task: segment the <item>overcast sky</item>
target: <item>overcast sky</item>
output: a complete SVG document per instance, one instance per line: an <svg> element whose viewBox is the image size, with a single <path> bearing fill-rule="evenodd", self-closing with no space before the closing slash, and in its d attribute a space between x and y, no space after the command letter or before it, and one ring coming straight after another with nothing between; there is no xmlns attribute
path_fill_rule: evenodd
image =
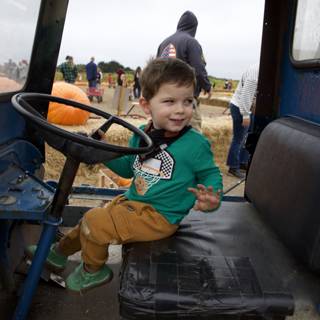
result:
<svg viewBox="0 0 320 320"><path fill-rule="evenodd" d="M134 69L139 65L143 67L148 59L155 54L161 41L176 30L178 20L184 11L191 10L198 17L198 26L196 38L201 44L207 63L207 71L211 76L239 79L242 73L247 66L259 61L263 20L264 0L163 0L159 1L143 0L70 0L59 58L59 64L63 61L66 55L72 55L76 63L87 63L91 56L95 56L97 62L115 60L127 67Z"/></svg>

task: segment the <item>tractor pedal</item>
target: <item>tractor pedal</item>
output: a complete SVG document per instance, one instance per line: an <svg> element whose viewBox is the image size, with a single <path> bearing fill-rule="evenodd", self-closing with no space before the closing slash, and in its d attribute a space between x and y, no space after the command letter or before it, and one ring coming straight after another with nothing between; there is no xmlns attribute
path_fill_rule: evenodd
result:
<svg viewBox="0 0 320 320"><path fill-rule="evenodd" d="M65 281L62 276L59 275L52 272L46 268L44 267L41 273L40 278L45 281L47 282L52 281L60 287L65 288L66 288ZM30 261L32 260L28 259L25 261L29 268L30 267L32 262Z"/></svg>

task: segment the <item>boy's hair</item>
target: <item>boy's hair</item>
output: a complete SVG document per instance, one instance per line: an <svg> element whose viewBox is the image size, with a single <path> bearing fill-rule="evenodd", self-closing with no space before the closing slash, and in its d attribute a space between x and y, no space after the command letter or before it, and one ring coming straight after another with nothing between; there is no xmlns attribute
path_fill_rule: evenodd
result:
<svg viewBox="0 0 320 320"><path fill-rule="evenodd" d="M193 86L195 89L196 81L194 69L186 63L179 59L173 58L158 58L150 61L147 65L143 70L140 80L141 87L142 91L142 96L148 101L154 97L157 93L161 85L168 83L176 84L178 86Z"/></svg>

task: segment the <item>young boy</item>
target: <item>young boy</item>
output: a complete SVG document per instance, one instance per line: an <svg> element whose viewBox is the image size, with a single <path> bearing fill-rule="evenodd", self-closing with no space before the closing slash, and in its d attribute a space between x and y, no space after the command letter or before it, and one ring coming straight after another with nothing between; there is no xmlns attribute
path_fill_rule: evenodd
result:
<svg viewBox="0 0 320 320"><path fill-rule="evenodd" d="M219 168L215 165L209 143L206 138L189 126L192 115L195 83L195 76L192 68L179 59L155 59L150 62L144 70L141 77L142 96L139 101L146 114L151 115L151 122L142 128L154 141L154 151L142 156L127 155L106 164L111 170L124 177L129 178L133 177L133 183L125 194L117 197L105 208L96 208L88 211L78 225L60 240L58 244L52 246L46 262L48 266L56 270L64 270L68 256L82 249L82 263L66 278L66 284L69 289L80 293L110 281L112 277L112 271L105 264L108 257L107 248L109 244L122 244L131 242L159 240L170 236L176 232L180 222L188 213L191 208L207 212L213 211L219 207L221 198L222 180ZM143 144L135 134L128 144L136 147ZM34 253L36 246L30 246L28 250L30 254Z"/></svg>

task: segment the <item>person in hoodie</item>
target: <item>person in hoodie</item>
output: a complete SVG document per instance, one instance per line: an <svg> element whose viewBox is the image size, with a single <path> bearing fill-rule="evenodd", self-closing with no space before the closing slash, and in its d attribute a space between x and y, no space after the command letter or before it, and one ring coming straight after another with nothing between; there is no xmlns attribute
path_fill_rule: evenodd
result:
<svg viewBox="0 0 320 320"><path fill-rule="evenodd" d="M199 100L198 98L202 89L208 96L210 99L212 88L206 69L206 63L201 46L195 38L196 30L197 32L198 21L195 15L190 11L186 11L181 16L177 26L177 31L162 42L159 47L157 53L157 57L168 58L178 58L189 64L195 71L197 84L194 93L196 100L193 116L191 123L192 126L199 131L201 131L201 116L199 108Z"/></svg>

